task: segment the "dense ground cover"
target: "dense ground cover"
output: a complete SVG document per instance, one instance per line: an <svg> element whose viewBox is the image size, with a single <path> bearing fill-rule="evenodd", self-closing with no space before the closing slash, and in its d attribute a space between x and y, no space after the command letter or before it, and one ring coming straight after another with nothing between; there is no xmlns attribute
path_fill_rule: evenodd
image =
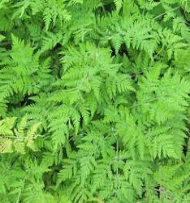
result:
<svg viewBox="0 0 190 203"><path fill-rule="evenodd" d="M0 203L7 203L122 203L190 203L190 149L189 145L190 63L190 0L28 0L0 0Z"/></svg>

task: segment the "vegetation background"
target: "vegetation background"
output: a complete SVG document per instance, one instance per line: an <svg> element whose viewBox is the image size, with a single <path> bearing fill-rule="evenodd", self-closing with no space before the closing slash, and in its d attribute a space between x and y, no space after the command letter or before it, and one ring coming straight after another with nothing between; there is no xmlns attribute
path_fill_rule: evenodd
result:
<svg viewBox="0 0 190 203"><path fill-rule="evenodd" d="M0 0L0 203L7 203L168 203L190 203L190 150L189 146L190 88L190 0L184 0L6 0Z"/></svg>

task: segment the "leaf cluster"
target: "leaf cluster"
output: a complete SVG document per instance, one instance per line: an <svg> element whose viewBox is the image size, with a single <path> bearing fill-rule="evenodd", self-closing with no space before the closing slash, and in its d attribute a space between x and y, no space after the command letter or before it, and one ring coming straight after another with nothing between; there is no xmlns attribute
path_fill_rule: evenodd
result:
<svg viewBox="0 0 190 203"><path fill-rule="evenodd" d="M190 0L32 0L0 0L0 181L0 202L5 203L125 203L190 203L190 144L189 139L190 69Z"/></svg>

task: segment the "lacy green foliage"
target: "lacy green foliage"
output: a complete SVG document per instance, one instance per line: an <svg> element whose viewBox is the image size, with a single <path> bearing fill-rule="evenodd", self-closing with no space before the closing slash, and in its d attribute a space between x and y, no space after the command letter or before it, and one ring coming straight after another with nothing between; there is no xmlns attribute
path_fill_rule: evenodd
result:
<svg viewBox="0 0 190 203"><path fill-rule="evenodd" d="M190 67L190 0L29 0L0 0L0 203L7 203L147 203L190 203L190 145L189 141Z"/></svg>
<svg viewBox="0 0 190 203"><path fill-rule="evenodd" d="M35 150L35 146L34 142L37 137L41 135L37 134L38 127L40 126L40 123L38 123L28 127L27 124L27 118L25 117L24 116L19 124L17 124L17 127L14 127L14 125L16 118L12 117L10 118L6 117L8 118L1 120L0 125L0 142L1 146L0 151L2 153L10 153L16 151L22 154L26 153L25 152L25 147L28 147L32 149L33 150Z"/></svg>

